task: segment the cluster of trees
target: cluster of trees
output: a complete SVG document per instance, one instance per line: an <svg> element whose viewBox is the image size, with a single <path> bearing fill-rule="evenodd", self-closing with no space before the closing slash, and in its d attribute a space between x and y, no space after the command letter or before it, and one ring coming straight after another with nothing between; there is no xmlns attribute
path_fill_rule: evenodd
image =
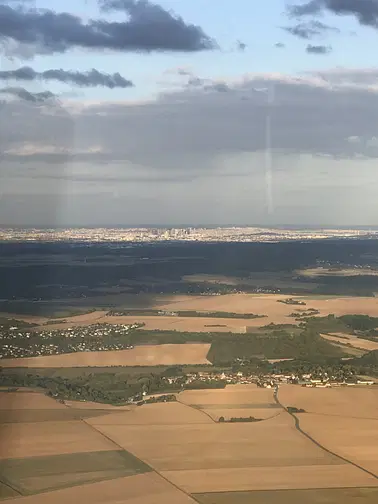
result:
<svg viewBox="0 0 378 504"><path fill-rule="evenodd" d="M224 415L223 417L222 415L220 418L219 416L218 422L223 423L227 422L228 423L234 423L253 422L258 422L262 420L263 419L259 419L252 416L246 417L232 417L229 419L225 419Z"/></svg>
<svg viewBox="0 0 378 504"><path fill-rule="evenodd" d="M49 396L59 399L82 400L112 404L125 404L129 399L142 400L143 392L150 393L158 393L176 390L177 386L169 384L161 374L143 373L132 375L121 375L114 372L86 374L72 377L54 376L46 376L31 373L26 370L10 370L0 369L0 387L27 387L44 389Z"/></svg>
<svg viewBox="0 0 378 504"><path fill-rule="evenodd" d="M263 318L267 315L260 315L249 313L237 313L233 312L213 311L208 311L204 312L191 310L186 310L184 311L175 311L173 315L180 317L197 317L208 318L229 318L250 319ZM123 310L116 309L108 311L107 316L159 316L165 313L160 310L148 310L144 309L138 310L139 309L131 310Z"/></svg>
<svg viewBox="0 0 378 504"><path fill-rule="evenodd" d="M298 300L292 298L289 298L281 300L282 299L280 299L276 301L282 303L289 305L296 305L305 306L306 304L306 302Z"/></svg>
<svg viewBox="0 0 378 504"><path fill-rule="evenodd" d="M310 358L316 356L326 356L343 357L344 354L341 349L333 345L324 339L315 331L308 329L299 334L291 334L285 331L276 331L269 334L252 334L225 336L213 340L207 358L214 364L220 365L233 364L237 359L244 360L254 357L259 357L263 359L288 358Z"/></svg>
<svg viewBox="0 0 378 504"><path fill-rule="evenodd" d="M154 396L143 400L143 404L150 404L166 402L174 402L177 400L175 394L163 394L165 395Z"/></svg>
<svg viewBox="0 0 378 504"><path fill-rule="evenodd" d="M288 406L287 409L288 412L292 414L301 413L305 413L305 411L304 409L291 406Z"/></svg>

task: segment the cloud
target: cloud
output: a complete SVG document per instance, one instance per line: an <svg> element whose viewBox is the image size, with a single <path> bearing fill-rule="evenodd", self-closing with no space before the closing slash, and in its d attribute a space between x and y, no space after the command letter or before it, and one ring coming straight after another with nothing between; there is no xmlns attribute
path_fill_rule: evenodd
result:
<svg viewBox="0 0 378 504"><path fill-rule="evenodd" d="M357 69L340 67L331 69L318 71L311 71L309 74L316 76L332 84L341 86L358 87L364 88L371 87L375 88L378 84L378 69L376 68Z"/></svg>
<svg viewBox="0 0 378 504"><path fill-rule="evenodd" d="M361 25L370 26L378 29L378 4L377 0L310 0L304 4L291 6L288 9L289 15L297 18L310 15L318 15L325 11L328 11L337 15L351 15L355 17Z"/></svg>
<svg viewBox="0 0 378 504"><path fill-rule="evenodd" d="M14 70L0 71L0 80L19 80L24 81L47 80L45 81L53 80L61 82L74 84L80 87L93 87L100 86L112 89L117 87L122 88L132 87L133 83L123 77L118 73L110 74L106 74L94 69L86 72L68 71L61 69L54 69L38 72L31 68L25 66Z"/></svg>
<svg viewBox="0 0 378 504"><path fill-rule="evenodd" d="M241 52L244 52L246 50L247 46L247 44L243 42L239 41L237 41L237 50Z"/></svg>
<svg viewBox="0 0 378 504"><path fill-rule="evenodd" d="M288 27L283 27L283 29L295 36L304 39L308 40L325 35L325 34L333 32L334 33L339 33L340 31L339 29L325 24L317 20L313 20L308 22L299 23L294 26Z"/></svg>
<svg viewBox="0 0 378 504"><path fill-rule="evenodd" d="M306 48L306 52L310 54L324 55L328 54L332 52L332 48L329 46L317 45L313 45L309 44Z"/></svg>
<svg viewBox="0 0 378 504"><path fill-rule="evenodd" d="M315 15L320 13L323 7L323 0L311 0L303 4L295 5L291 5L287 7L289 16L292 17L299 17L311 15Z"/></svg>
<svg viewBox="0 0 378 504"><path fill-rule="evenodd" d="M26 90L26 89L18 87L6 87L4 88L0 88L0 93L18 98L29 102L38 103L43 102L56 96L52 93L48 91L34 93Z"/></svg>
<svg viewBox="0 0 378 504"><path fill-rule="evenodd" d="M127 162L157 170L214 170L221 156L264 151L266 146L265 125L268 103L266 93L257 91L275 86L275 99L272 109L272 147L278 153L304 153L314 155L324 154L336 157L354 157L355 151L347 140L351 136L370 138L378 136L376 121L378 113L378 87L374 75L357 85L349 80L338 81L331 76L327 79L319 73L299 75L248 75L236 80L209 80L199 78L180 91L162 93L158 99L146 102L84 103L48 100L43 107L31 104L12 102L1 107L0 146L2 151L21 148L24 143L43 145L64 145L68 154L74 153L73 146L80 151L74 155L83 162L98 163ZM47 155L40 149L36 154L40 163L45 159L50 163L54 153ZM365 148L360 152L368 157L376 157L376 151ZM94 145L102 145L102 152L87 150ZM22 157L23 162L29 161L25 152ZM17 153L13 150L13 159L17 160ZM30 160L36 161L35 154Z"/></svg>
<svg viewBox="0 0 378 504"><path fill-rule="evenodd" d="M84 22L80 17L67 13L57 13L51 10L22 7L13 7L9 5L0 5L0 31L5 49L8 53L12 50L21 52L27 47L26 56L30 57L30 53L43 54L64 53L73 48L96 49L106 49L118 51L138 51L143 52L160 51L191 52L216 49L218 44L206 34L201 27L187 23L180 17L158 5L145 0L123 0L125 1L103 2L103 10L124 10L126 20L109 21L105 19L94 19Z"/></svg>
<svg viewBox="0 0 378 504"><path fill-rule="evenodd" d="M336 69L302 74L249 74L238 78L200 79L199 85L163 93L153 100L141 101L88 102L76 100L48 100L40 102L13 100L0 106L0 175L3 197L0 201L0 222L24 224L115 224L130 223L133 215L140 223L191 223L259 222L272 224L277 222L366 223L376 220L376 197L378 146L378 88L376 74L370 70ZM269 106L271 117L271 142L274 204L277 213L269 217L267 213L265 171L266 125ZM264 90L275 87L275 100L270 106ZM215 84L223 82L227 86L228 92L217 92Z"/></svg>
<svg viewBox="0 0 378 504"><path fill-rule="evenodd" d="M285 44L280 42L279 42L275 44L275 47L280 49L285 48Z"/></svg>

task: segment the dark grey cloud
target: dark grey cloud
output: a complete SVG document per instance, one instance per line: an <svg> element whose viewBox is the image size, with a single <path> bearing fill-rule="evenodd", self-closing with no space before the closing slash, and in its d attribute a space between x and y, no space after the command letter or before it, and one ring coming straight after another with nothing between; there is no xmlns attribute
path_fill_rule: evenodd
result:
<svg viewBox="0 0 378 504"><path fill-rule="evenodd" d="M292 17L299 17L311 15L315 15L320 13L323 7L323 0L311 0L307 2L297 5L291 5L287 7L289 15Z"/></svg>
<svg viewBox="0 0 378 504"><path fill-rule="evenodd" d="M331 12L337 15L353 15L358 20L360 24L373 27L378 28L378 0L311 0L303 4L291 6L289 8L289 15L297 18L310 15L318 15L325 11Z"/></svg>
<svg viewBox="0 0 378 504"><path fill-rule="evenodd" d="M67 13L57 13L51 10L13 7L9 5L0 5L0 37L4 40L10 40L22 46L28 46L30 51L41 54L63 53L73 48L98 49L106 49L120 51L139 51L144 52L159 51L192 52L218 48L216 42L205 33L201 27L186 23L182 18L147 0L122 0L124 1L103 2L103 9L108 10L124 10L126 20L113 21L102 19L93 19L87 22L83 21L80 17Z"/></svg>
<svg viewBox="0 0 378 504"><path fill-rule="evenodd" d="M120 73L109 74L102 73L95 69L85 72L73 71L69 71L61 69L52 69L41 72L36 71L30 67L25 66L14 70L0 71L0 80L19 80L24 81L47 80L45 81L53 80L65 83L75 84L80 87L94 87L99 86L106 87L111 89L116 88L125 88L132 87L133 85L132 81L126 79L119 74Z"/></svg>
<svg viewBox="0 0 378 504"><path fill-rule="evenodd" d="M11 100L0 107L0 177L1 183L0 222L37 225L48 220L49 224L100 224L93 219L99 215L107 225L129 223L132 216L141 222L229 222L245 222L247 216L253 215L257 222L267 222L264 167L266 143L266 117L270 106L273 185L276 213L269 218L272 225L282 218L287 222L328 223L376 222L376 197L378 146L378 94L377 77L373 71L341 70L299 75L251 75L225 83L231 91L222 93L199 86L163 93L155 100L134 102L120 101L112 103L48 100L41 102ZM269 107L266 90L275 86L275 99ZM193 207L193 193L197 201Z"/></svg>
<svg viewBox="0 0 378 504"><path fill-rule="evenodd" d="M232 91L232 88L224 81L218 81L211 79L203 78L193 74L193 73L188 70L179 69L177 73L181 76L188 77L186 85L187 89L193 89L207 91L225 92Z"/></svg>
<svg viewBox="0 0 378 504"><path fill-rule="evenodd" d="M346 80L338 84L330 79L326 81L318 75L272 77L252 76L235 83L225 82L223 88L226 92L219 92L220 83L202 81L179 92L171 92L161 95L157 101L145 103L92 104L81 108L77 105L66 105L64 111L53 102L42 107L31 104L12 102L2 107L0 125L0 146L3 152L11 150L13 158L26 162L31 154L16 154L26 144L35 151L31 159L52 163L54 158L62 164L64 157L58 147L65 142L67 154L83 162L108 165L114 162L125 162L158 170L191 171L212 169L214 159L262 151L266 148L265 124L268 107L267 95L263 90L275 85L275 100L271 106L272 124L272 146L276 153L301 153L350 158L357 152L368 157L378 157L378 149L367 143L351 144L347 139L351 137L370 139L377 137L378 93L371 90L371 83L377 82L374 74L359 86L348 85ZM73 152L73 144L78 149L78 153ZM69 143L73 134L74 144Z"/></svg>
<svg viewBox="0 0 378 504"><path fill-rule="evenodd" d="M246 50L247 46L247 44L241 41L237 41L237 47L238 51L243 52Z"/></svg>
<svg viewBox="0 0 378 504"><path fill-rule="evenodd" d="M313 45L309 44L306 48L306 52L310 54L324 55L328 54L332 52L332 48L330 46L318 45Z"/></svg>
<svg viewBox="0 0 378 504"><path fill-rule="evenodd" d="M311 20L313 21L299 23L294 26L287 27L283 27L284 30L297 37L304 39L309 40L314 38L323 36L329 33L338 33L341 31L334 27L325 24L317 20Z"/></svg>
<svg viewBox="0 0 378 504"><path fill-rule="evenodd" d="M55 97L55 95L48 91L34 93L26 90L26 89L18 87L7 87L3 88L0 88L0 93L11 96L30 102L36 103L40 103Z"/></svg>

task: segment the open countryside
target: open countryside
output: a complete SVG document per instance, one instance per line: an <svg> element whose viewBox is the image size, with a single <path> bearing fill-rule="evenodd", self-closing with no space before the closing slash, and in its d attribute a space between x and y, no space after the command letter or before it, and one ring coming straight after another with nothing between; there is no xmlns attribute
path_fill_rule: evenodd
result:
<svg viewBox="0 0 378 504"><path fill-rule="evenodd" d="M378 494L378 414L378 298L373 295L353 295L316 293L323 276L294 279L287 273L262 274L254 275L241 288L236 276L230 285L228 276L199 277L182 279L180 286L197 292L158 292L151 295L121 292L122 286L98 298L98 290L86 291L91 306L58 306L52 301L19 304L20 312L15 311L16 303L3 304L0 320L1 353L0 394L0 433L4 440L0 459L0 497L33 504L63 502L77 497L99 503L124 501L132 504L179 503L227 504L255 502L263 504L302 503L305 496L311 504L323 504L321 500L342 499L348 504L358 497L362 504L374 504ZM253 283L257 280L264 284L262 293ZM354 275L361 281L366 282L365 275ZM29 314L30 308L42 313Z"/></svg>

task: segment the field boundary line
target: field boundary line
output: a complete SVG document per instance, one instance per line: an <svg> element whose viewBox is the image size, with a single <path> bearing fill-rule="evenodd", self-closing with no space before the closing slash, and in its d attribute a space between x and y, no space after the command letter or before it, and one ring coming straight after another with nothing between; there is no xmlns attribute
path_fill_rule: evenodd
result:
<svg viewBox="0 0 378 504"><path fill-rule="evenodd" d="M205 415L209 418L210 418L212 422L217 424L220 423L216 421L210 414L203 410L192 405L187 404L179 400L177 395L177 402L178 402L183 405L188 407L189 408L199 412Z"/></svg>
<svg viewBox="0 0 378 504"><path fill-rule="evenodd" d="M317 441L309 434L301 428L299 419L295 414L291 412L284 406L282 404L279 400L278 395L278 386L274 392L274 399L284 410L288 412L291 417L294 418L295 424L295 428L304 436L314 444L321 449L329 454L334 456L347 463L350 464L360 470L371 476L378 481L378 475L365 468L354 462L334 452L327 448L319 442Z"/></svg>
<svg viewBox="0 0 378 504"><path fill-rule="evenodd" d="M5 480L4 481L3 476L1 476L0 481L1 484L9 488L15 492L20 496L24 496L24 495L21 491L21 490L13 486L7 479ZM2 499L5 500L10 499L15 497L9 497Z"/></svg>
<svg viewBox="0 0 378 504"><path fill-rule="evenodd" d="M322 416L326 416L340 418L347 418L359 420L368 420L377 421L378 424L378 417L358 417L346 415L331 414L325 413L320 413L308 410L306 410L306 413L314 415Z"/></svg>
<svg viewBox="0 0 378 504"><path fill-rule="evenodd" d="M189 493L184 490L171 481L163 475L155 468L148 463L144 461L134 454L135 453L130 452L138 461L150 468L150 470L168 483L182 493L186 495L190 498L196 503L200 504L200 502L196 499ZM118 447L123 451L128 451L123 447L113 440L110 437L94 426L86 422L85 419L81 418L81 421L106 439L110 441Z"/></svg>
<svg viewBox="0 0 378 504"><path fill-rule="evenodd" d="M364 486L356 487L347 487L343 486L339 487L326 487L306 488L292 489L294 488L289 489L283 488L264 489L256 490L255 489L249 490L231 490L216 491L200 492L196 492L192 495L197 496L195 495L214 494L247 493L280 492L310 491L329 490L344 490L367 489L377 489L377 486L368 486Z"/></svg>

